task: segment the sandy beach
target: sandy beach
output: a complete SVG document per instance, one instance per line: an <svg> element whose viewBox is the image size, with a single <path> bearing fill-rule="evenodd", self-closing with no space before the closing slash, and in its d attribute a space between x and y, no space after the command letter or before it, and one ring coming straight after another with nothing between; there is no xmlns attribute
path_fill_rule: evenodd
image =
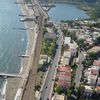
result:
<svg viewBox="0 0 100 100"><path fill-rule="evenodd" d="M25 23L25 27L28 28L33 28L33 30L29 29L27 30L28 44L27 42L26 54L30 56L27 58L22 58L21 63L21 70L19 71L23 71L18 73L22 74L22 78L21 78L17 79L19 78L10 79L6 80L8 81L7 84L6 96L6 100L14 100L16 94L16 92L18 96L18 90L20 87L23 91L23 88L25 85L30 69L32 65L34 52L35 45L37 36L36 32L37 26L35 22L34 21L30 22L23 22ZM32 16L34 12L30 9L29 10L26 4L18 4L18 5L20 8L22 12L22 14L24 14L28 16ZM17 0L17 2L20 2L24 0L22 0ZM19 98L18 100L20 100Z"/></svg>

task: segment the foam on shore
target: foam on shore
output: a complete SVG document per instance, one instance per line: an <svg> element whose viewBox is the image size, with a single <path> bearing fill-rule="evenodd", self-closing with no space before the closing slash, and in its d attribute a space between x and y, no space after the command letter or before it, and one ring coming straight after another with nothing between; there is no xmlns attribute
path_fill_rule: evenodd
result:
<svg viewBox="0 0 100 100"><path fill-rule="evenodd" d="M6 91L7 83L7 79L6 79L0 92L1 92L0 96L0 100L5 100L6 98Z"/></svg>

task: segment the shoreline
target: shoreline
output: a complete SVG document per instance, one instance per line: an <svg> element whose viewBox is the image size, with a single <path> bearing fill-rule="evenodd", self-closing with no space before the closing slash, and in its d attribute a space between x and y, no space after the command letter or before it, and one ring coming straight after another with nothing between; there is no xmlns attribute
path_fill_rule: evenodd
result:
<svg viewBox="0 0 100 100"><path fill-rule="evenodd" d="M21 98L23 91L24 88L23 87L25 86L28 75L32 64L34 51L36 39L37 35L35 33L37 32L33 30L37 30L35 28L37 27L35 22L34 21L30 22L24 22L24 26L25 28L29 27L29 28L33 27L33 28L32 30L28 29L26 30L27 40L26 49L25 54L29 55L29 58L22 58L21 61L21 66L19 71L19 75L20 74L22 75L22 79L10 79L6 80L8 81L8 88L6 92L7 97L6 100L16 100L16 96L18 100L20 100L18 96L18 94L19 94ZM32 16L34 12L29 9L28 10L27 4L18 4L19 9L21 10L21 14L26 14L28 16ZM22 0L15 0L18 2L24 1ZM22 89L23 90L19 93L21 94L17 93ZM13 86L16 84L18 86ZM12 90L13 88L13 92ZM10 93L11 92L13 93Z"/></svg>

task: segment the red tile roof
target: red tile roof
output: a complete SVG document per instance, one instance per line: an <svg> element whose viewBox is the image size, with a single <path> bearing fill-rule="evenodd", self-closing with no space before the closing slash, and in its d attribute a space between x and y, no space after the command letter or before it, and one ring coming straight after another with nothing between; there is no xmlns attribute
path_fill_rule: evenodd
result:
<svg viewBox="0 0 100 100"><path fill-rule="evenodd" d="M62 87L66 87L66 88L70 86L71 82L71 66L61 66L63 67L59 67L58 70L57 76L59 80L58 81L58 85Z"/></svg>
<svg viewBox="0 0 100 100"><path fill-rule="evenodd" d="M58 71L65 71L63 72L67 71L70 71L71 70L71 66L60 66L58 69Z"/></svg>
<svg viewBox="0 0 100 100"><path fill-rule="evenodd" d="M64 87L65 88L70 87L70 82L69 82L65 80L60 80L59 79L58 84L60 87Z"/></svg>
<svg viewBox="0 0 100 100"><path fill-rule="evenodd" d="M99 71L96 69L91 69L91 74L96 75L98 75Z"/></svg>
<svg viewBox="0 0 100 100"><path fill-rule="evenodd" d="M99 66L100 68L100 60L94 60L93 65L95 66Z"/></svg>

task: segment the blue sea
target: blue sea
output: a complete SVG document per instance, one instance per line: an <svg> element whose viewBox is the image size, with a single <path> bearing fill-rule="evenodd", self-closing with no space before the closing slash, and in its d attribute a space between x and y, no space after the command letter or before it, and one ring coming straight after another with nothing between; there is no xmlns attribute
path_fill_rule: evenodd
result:
<svg viewBox="0 0 100 100"><path fill-rule="evenodd" d="M55 22L58 22L62 20L69 20L82 19L88 19L89 17L86 13L86 12L80 9L75 5L73 5L65 3L66 4L56 4L55 3L56 7L51 8L49 12L48 13L50 17L51 20Z"/></svg>
<svg viewBox="0 0 100 100"><path fill-rule="evenodd" d="M16 0L0 0L0 72L7 73L14 73L16 74L20 72L21 64L21 58L17 56L24 54L25 54L26 50L27 42L27 34L25 30L20 30L17 28L25 28L24 23L19 21L20 17L20 16L17 15L22 14L20 9L18 5L16 4L15 3ZM0 88L2 87L4 80L0 78Z"/></svg>

